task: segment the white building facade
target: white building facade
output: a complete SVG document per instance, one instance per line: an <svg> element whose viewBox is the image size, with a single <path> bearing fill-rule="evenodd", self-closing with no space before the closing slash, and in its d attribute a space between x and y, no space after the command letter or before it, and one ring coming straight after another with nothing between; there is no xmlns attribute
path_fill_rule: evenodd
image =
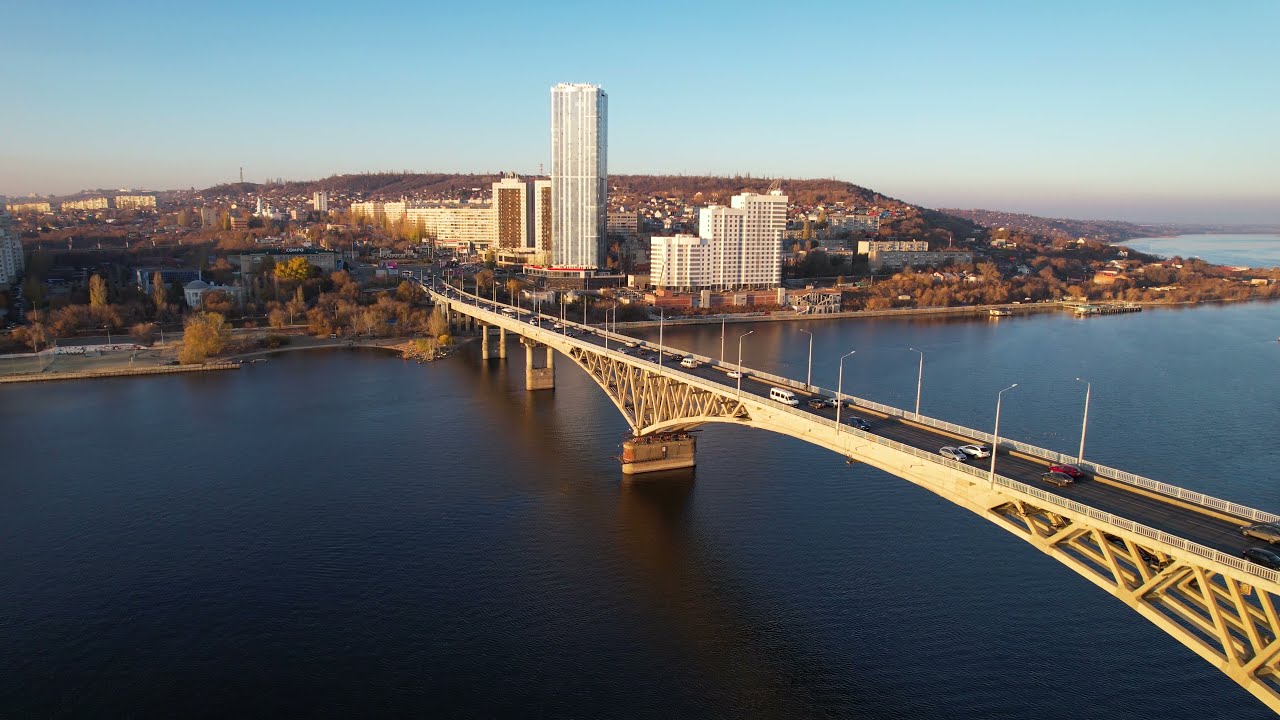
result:
<svg viewBox="0 0 1280 720"><path fill-rule="evenodd" d="M0 288L7 288L16 282L19 275L23 272L25 265L22 245L19 238L6 233L4 228L0 226Z"/></svg>
<svg viewBox="0 0 1280 720"><path fill-rule="evenodd" d="M650 242L651 283L660 288L678 290L767 288L779 286L781 278L781 254L788 198L776 190L766 194L745 193L732 197L730 207L712 205L700 211L699 236L685 235L652 238Z"/></svg>
<svg viewBox="0 0 1280 720"><path fill-rule="evenodd" d="M551 89L552 158L551 169L552 228L551 261L553 266L571 268L599 268L604 266L604 244L606 235L607 199L607 95L598 85L562 82Z"/></svg>

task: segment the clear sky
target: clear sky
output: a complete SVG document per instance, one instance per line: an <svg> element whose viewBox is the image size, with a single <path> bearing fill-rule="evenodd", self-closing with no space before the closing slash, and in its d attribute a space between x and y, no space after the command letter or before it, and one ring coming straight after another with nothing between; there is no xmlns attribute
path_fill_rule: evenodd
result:
<svg viewBox="0 0 1280 720"><path fill-rule="evenodd" d="M337 173L392 170L536 172L549 158L549 87L560 81L599 83L610 93L610 172L837 177L927 206L981 207L1066 216L1206 222L1280 222L1280 3L1275 0L984 2L591 2L88 2L5 0L0 3L0 63L5 79L0 111L0 194L65 193L96 187L197 188L234 179L243 164L246 179L314 179Z"/></svg>

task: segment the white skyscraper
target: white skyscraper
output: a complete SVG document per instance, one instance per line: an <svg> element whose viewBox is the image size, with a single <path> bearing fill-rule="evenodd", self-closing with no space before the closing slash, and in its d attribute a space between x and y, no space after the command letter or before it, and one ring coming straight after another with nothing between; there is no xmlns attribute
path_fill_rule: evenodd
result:
<svg viewBox="0 0 1280 720"><path fill-rule="evenodd" d="M597 85L561 83L551 89L552 154L551 174L552 194L552 233L551 262L554 267L599 268L604 266L604 248L607 214L607 94Z"/></svg>

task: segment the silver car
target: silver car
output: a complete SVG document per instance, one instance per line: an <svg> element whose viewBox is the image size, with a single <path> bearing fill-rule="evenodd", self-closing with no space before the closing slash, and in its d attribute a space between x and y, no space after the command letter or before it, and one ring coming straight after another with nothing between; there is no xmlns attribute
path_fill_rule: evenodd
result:
<svg viewBox="0 0 1280 720"><path fill-rule="evenodd" d="M951 446L946 446L939 449L939 454L947 458L960 462L966 462L969 458L969 456L959 449Z"/></svg>
<svg viewBox="0 0 1280 720"><path fill-rule="evenodd" d="M1261 523L1242 528L1242 534L1248 537L1252 537L1263 540L1269 543L1280 543L1280 524L1276 523Z"/></svg>
<svg viewBox="0 0 1280 720"><path fill-rule="evenodd" d="M967 455L974 458L985 458L990 457L991 453L989 446L978 444L970 444L961 446L957 448Z"/></svg>

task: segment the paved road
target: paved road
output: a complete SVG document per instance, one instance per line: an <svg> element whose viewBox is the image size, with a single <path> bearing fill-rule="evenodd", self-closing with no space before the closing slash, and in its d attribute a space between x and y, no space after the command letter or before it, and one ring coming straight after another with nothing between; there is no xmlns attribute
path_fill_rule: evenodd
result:
<svg viewBox="0 0 1280 720"><path fill-rule="evenodd" d="M1242 536L1240 530L1248 521L1230 522L1178 504L1174 499L1140 493L1130 486L1086 476L1070 486L1061 489L1039 479L1047 469L1045 463L1002 452L997 457L998 474L1095 508L1239 557L1244 548L1267 543ZM861 408L856 411L841 409L841 419L846 425L855 415L870 423L872 433L929 452L937 452L941 447L983 443L973 439L961 439L932 428L881 415L870 409ZM738 380L727 377L728 368L705 365L692 369L680 367L679 359L685 354L669 350L661 364L671 369L736 389ZM767 398L771 385L767 382L755 379L750 368L745 368L741 389L743 393ZM608 340L609 349L623 349L632 356L657 363L656 344L635 340L641 347L634 349L620 348L617 342ZM797 393L802 399L801 410L834 423L836 412L834 408L812 409L803 401L807 398ZM607 342L592 329L581 332L576 339L603 347ZM542 328L550 328L559 318L543 314ZM969 461L976 466L986 469L991 461L987 458ZM481 305L505 309L505 304L483 301ZM532 316L529 310L519 310L519 317L524 321ZM467 297L466 304L475 302ZM571 328L582 328L575 323Z"/></svg>

